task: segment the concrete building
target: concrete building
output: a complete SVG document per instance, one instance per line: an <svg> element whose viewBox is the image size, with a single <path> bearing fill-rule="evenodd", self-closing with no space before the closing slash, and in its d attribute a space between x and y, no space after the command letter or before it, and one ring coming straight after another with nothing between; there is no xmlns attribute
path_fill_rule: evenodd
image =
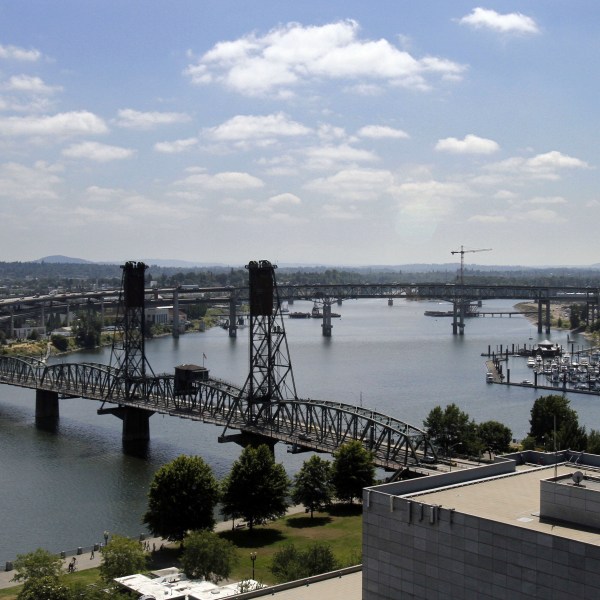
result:
<svg viewBox="0 0 600 600"><path fill-rule="evenodd" d="M368 488L363 493L363 600L419 599L434 600L442 599L520 600L540 598L558 600L577 598L584 600L600 598L600 456L564 452L553 454L524 452L499 458L493 464Z"/></svg>

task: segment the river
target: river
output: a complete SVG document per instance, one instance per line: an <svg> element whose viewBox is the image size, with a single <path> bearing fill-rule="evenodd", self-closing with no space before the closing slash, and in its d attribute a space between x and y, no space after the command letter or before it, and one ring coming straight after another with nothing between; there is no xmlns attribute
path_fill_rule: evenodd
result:
<svg viewBox="0 0 600 600"><path fill-rule="evenodd" d="M226 474L241 450L235 445L216 442L222 428L156 414L150 419L151 439L145 457L128 456L122 452L121 421L111 415L97 416L98 402L79 399L61 399L59 429L51 433L35 427L35 395L32 391L0 384L0 507L0 565L40 546L56 552L100 542L104 530L133 536L145 531L141 523L149 482L157 468L181 454L201 454L220 479ZM532 403L541 394L532 389L485 384L485 352L500 345L533 343L547 337L566 346L567 333L539 334L523 316L467 319L464 337L451 335L451 318L424 317L424 311L448 308L433 302L396 300L392 307L383 299L348 301L333 310L343 316L334 320L332 338L322 338L320 319L284 320L298 396L360 404L420 427L432 407L454 402L477 422L496 419L511 428L516 439L527 434ZM214 376L242 385L248 370L248 329L241 328L233 341L221 327L202 332L187 333L177 340L167 336L146 342L146 353L155 373L172 372L177 364L204 362ZM571 405L579 414L580 424L599 429L600 405L598 396L570 394ZM308 455L290 455L281 443L276 448L276 457L293 476ZM65 362L86 361L109 363L109 348L62 357ZM513 382L531 376L522 358L509 360ZM514 303L506 301L485 302L484 310L509 310ZM291 310L310 311L311 304L297 301ZM570 337L573 343L585 345L584 339Z"/></svg>

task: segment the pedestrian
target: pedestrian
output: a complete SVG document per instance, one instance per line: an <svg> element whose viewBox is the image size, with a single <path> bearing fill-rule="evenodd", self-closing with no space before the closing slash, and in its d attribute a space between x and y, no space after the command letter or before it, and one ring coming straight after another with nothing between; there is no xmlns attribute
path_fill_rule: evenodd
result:
<svg viewBox="0 0 600 600"><path fill-rule="evenodd" d="M155 552L156 552L156 545L154 542L152 545L152 551Z"/></svg>
<svg viewBox="0 0 600 600"><path fill-rule="evenodd" d="M90 555L90 560L94 559L95 554L94 551L94 547L92 547Z"/></svg>

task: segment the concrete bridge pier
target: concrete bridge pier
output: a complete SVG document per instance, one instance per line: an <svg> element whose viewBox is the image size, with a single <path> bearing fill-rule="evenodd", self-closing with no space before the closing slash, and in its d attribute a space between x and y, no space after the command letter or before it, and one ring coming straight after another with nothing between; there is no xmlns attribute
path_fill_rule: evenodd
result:
<svg viewBox="0 0 600 600"><path fill-rule="evenodd" d="M229 301L229 318L228 333L230 338L237 338L237 324L236 301L236 297L233 292Z"/></svg>
<svg viewBox="0 0 600 600"><path fill-rule="evenodd" d="M461 300L454 300L453 303L453 312L452 331L453 335L464 335L464 330L465 324L464 320L465 316L465 303Z"/></svg>
<svg viewBox="0 0 600 600"><path fill-rule="evenodd" d="M393 306L393 298L391 297L389 298L388 299L388 306Z"/></svg>
<svg viewBox="0 0 600 600"><path fill-rule="evenodd" d="M551 313L550 306L550 302L549 298L546 302L546 313L545 326L545 330L546 334L550 334Z"/></svg>
<svg viewBox="0 0 600 600"><path fill-rule="evenodd" d="M323 306L323 312L322 335L325 337L331 337L332 330L331 317L331 305L329 302L325 302Z"/></svg>
<svg viewBox="0 0 600 600"><path fill-rule="evenodd" d="M149 419L155 413L140 408L124 406L115 407L97 410L98 414L112 414L123 421L122 438L123 442L141 442L150 440Z"/></svg>
<svg viewBox="0 0 600 600"><path fill-rule="evenodd" d="M40 389L36 389L36 407L35 416L36 422L39 421L58 420L59 416L59 412L58 393L56 392Z"/></svg>
<svg viewBox="0 0 600 600"><path fill-rule="evenodd" d="M172 338L179 338L180 333L179 310L179 301L178 290L174 288L173 295L173 308L172 331Z"/></svg>

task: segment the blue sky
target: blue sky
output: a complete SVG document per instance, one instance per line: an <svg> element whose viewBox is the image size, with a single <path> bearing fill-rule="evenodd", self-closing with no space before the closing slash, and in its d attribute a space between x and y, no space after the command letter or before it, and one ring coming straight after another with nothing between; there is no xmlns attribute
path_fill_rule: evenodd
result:
<svg viewBox="0 0 600 600"><path fill-rule="evenodd" d="M291 2L56 0L0 0L0 177L1 261L30 260L55 253L95 260L177 259L238 265L257 258L283 263L355 265L452 262L451 250L493 248L471 257L479 264L582 265L600 262L598 149L598 82L600 5L594 0L466 3L461 1Z"/></svg>

